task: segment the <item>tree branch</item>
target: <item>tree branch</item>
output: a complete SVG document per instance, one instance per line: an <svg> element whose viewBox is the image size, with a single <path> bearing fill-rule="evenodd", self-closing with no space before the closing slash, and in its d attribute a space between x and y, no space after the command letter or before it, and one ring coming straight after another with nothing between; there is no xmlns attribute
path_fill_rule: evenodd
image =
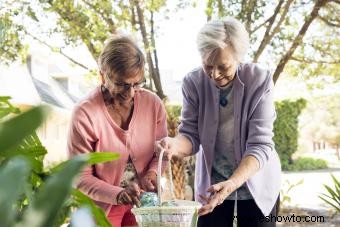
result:
<svg viewBox="0 0 340 227"><path fill-rule="evenodd" d="M143 11L140 5L140 1L138 0L134 0L134 4L136 8L139 26L140 26L140 30L142 35L144 46L146 53L147 59L150 75L154 82L156 88L156 92L158 96L162 99L165 98L161 84L160 77L158 73L159 72L155 72L154 64L152 58L150 47L150 43L149 42L145 25L145 21Z"/></svg>
<svg viewBox="0 0 340 227"><path fill-rule="evenodd" d="M262 23L254 28L254 29L249 32L249 34L252 34L253 33L263 26L271 20L273 16L270 17Z"/></svg>
<svg viewBox="0 0 340 227"><path fill-rule="evenodd" d="M279 22L278 22L273 30L272 34L271 35L272 38L279 30L281 25L286 17L287 14L289 10L290 6L294 0L288 0L280 17L280 18Z"/></svg>
<svg viewBox="0 0 340 227"><path fill-rule="evenodd" d="M274 23L284 1L285 0L280 0L274 11L273 15L270 17L268 26L267 26L266 30L259 47L256 52L254 58L253 62L257 62L260 56L264 50L266 45L268 44L272 37L270 34L271 29Z"/></svg>
<svg viewBox="0 0 340 227"><path fill-rule="evenodd" d="M335 23L331 22L324 17L320 15L318 15L318 19L320 19L322 21L327 25L333 27L340 27L340 24Z"/></svg>
<svg viewBox="0 0 340 227"><path fill-rule="evenodd" d="M315 4L310 15L306 18L304 23L298 34L293 41L291 46L284 56L282 57L277 66L273 75L274 84L277 81L284 68L286 64L292 56L297 47L300 45L306 32L313 21L318 15L320 8L324 6L329 0L317 0Z"/></svg>
<svg viewBox="0 0 340 227"><path fill-rule="evenodd" d="M247 7L245 8L247 8L246 21L245 26L247 31L249 32L251 30L252 18L252 14L254 9L256 5L256 0L250 0L250 2L249 2Z"/></svg>
<svg viewBox="0 0 340 227"><path fill-rule="evenodd" d="M89 71L90 69L88 67L81 63L77 61L71 57L65 54L62 50L62 48L57 48L52 46L46 42L42 40L30 33L26 30L24 30L25 34L26 34L39 42L43 44L49 48L53 51L55 52L55 51L63 56L75 64Z"/></svg>
<svg viewBox="0 0 340 227"><path fill-rule="evenodd" d="M68 17L72 14L69 12L64 12L66 11L59 9L61 8L55 8L55 11L61 18L63 20L71 26L74 26L79 28L83 28L84 24L80 24L75 18L72 18ZM84 43L87 47L89 51L94 59L98 59L97 58L99 54L96 49L94 44L91 41L87 35L89 34L86 34L80 33L79 36L80 38ZM51 7L55 7L52 1L48 1Z"/></svg>
<svg viewBox="0 0 340 227"><path fill-rule="evenodd" d="M314 63L329 64L339 64L340 62L340 60L328 61L316 60L303 57L304 58L300 58L292 56L290 59L294 61L306 63Z"/></svg>

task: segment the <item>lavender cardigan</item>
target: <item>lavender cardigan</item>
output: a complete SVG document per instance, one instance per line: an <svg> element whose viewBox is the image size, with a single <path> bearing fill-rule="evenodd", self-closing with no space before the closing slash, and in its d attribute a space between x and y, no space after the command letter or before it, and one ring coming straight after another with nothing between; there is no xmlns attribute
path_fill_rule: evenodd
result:
<svg viewBox="0 0 340 227"><path fill-rule="evenodd" d="M242 158L248 155L251 155L257 158L260 164L260 170L246 182L246 184L256 203L264 215L269 215L278 197L281 180L281 168L279 159L272 140L273 134L273 123L276 117L275 108L273 100L273 83L271 75L267 70L261 69L258 65L249 63L250 64L240 64L234 81L234 111L235 161L238 165ZM195 200L202 202L198 194L207 195L206 189L210 186L211 174L218 123L219 111L219 90L215 85L208 77L201 68L197 68L184 77L182 88L183 96L183 105L181 117L181 123L179 127L179 132L191 140L193 147L193 154L196 154L195 195Z"/></svg>

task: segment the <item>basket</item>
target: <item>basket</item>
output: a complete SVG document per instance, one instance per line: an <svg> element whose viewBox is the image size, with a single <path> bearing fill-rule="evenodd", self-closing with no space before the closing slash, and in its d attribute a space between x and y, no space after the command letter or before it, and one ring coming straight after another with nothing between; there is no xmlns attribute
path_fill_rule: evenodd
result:
<svg viewBox="0 0 340 227"><path fill-rule="evenodd" d="M160 181L161 175L161 167L164 151L162 150L159 157L158 168L157 180L158 192L158 197L159 205L154 207L150 207L132 208L132 213L134 214L139 227L196 227L197 223L198 216L197 212L201 204L197 202L184 200L175 200L174 198L172 176L171 169L171 165L169 165L170 185L170 189L172 200L169 202L173 202L177 204L177 206L161 206L162 202Z"/></svg>

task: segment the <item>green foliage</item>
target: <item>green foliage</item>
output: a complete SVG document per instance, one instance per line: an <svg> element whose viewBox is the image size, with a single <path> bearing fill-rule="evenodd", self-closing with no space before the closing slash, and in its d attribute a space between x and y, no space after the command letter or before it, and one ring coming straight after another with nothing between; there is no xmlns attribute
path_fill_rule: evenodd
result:
<svg viewBox="0 0 340 227"><path fill-rule="evenodd" d="M22 194L24 190L24 185L21 183L25 182L29 174L30 169L29 164L25 159L19 158L13 158L13 159L4 164L0 166L0 180L1 184L0 191L0 222L1 226L10 226L14 221L16 214L13 205L16 201L18 197Z"/></svg>
<svg viewBox="0 0 340 227"><path fill-rule="evenodd" d="M303 184L305 180L301 179L300 180L295 182L291 182L287 180L283 183L283 186L281 187L280 194L280 202L281 206L285 203L290 203L291 201L291 197L289 196L289 192L294 188L298 186Z"/></svg>
<svg viewBox="0 0 340 227"><path fill-rule="evenodd" d="M324 185L324 186L327 191L327 195L326 193L321 193L321 196L318 197L331 206L335 209L336 213L340 213L340 181L333 175L330 176L332 177L334 184L334 188L333 190L330 186Z"/></svg>
<svg viewBox="0 0 340 227"><path fill-rule="evenodd" d="M38 107L30 110L23 114L18 115L10 120L11 121L6 121L2 123L2 127L0 129L0 151L4 152L15 146L39 126L43 120L47 113L46 107Z"/></svg>
<svg viewBox="0 0 340 227"><path fill-rule="evenodd" d="M292 101L286 100L275 103L276 107L277 117L276 121L274 123L274 137L273 139L275 143L275 148L279 155L281 161L282 169L288 171L289 165L293 163L292 157L293 153L297 150L298 142L298 118L302 110L306 105L306 100L302 99L298 99L300 100Z"/></svg>
<svg viewBox="0 0 340 227"><path fill-rule="evenodd" d="M84 165L90 165L113 160L119 158L118 154L109 152L97 153L93 153L77 156L70 160L60 163L57 167L47 170L43 168L43 158L47 152L41 143L34 131L43 121L47 114L46 107L41 106L33 108L25 112L15 116L10 116L19 112L19 110L11 105L8 97L0 97L0 111L2 120L0 123L0 180L1 184L0 191L0 226L6 227L8 226L27 227L25 226L41 227L59 226L70 221L69 215L73 209L84 206L89 207L98 225L103 226L111 226L102 210L96 206L92 200L77 190L72 187L74 180Z"/></svg>
<svg viewBox="0 0 340 227"><path fill-rule="evenodd" d="M23 39L25 35L24 28L22 24L16 23L19 19L19 15L24 11L23 9L25 5L30 4L27 2L20 4L14 4L8 1L4 2L2 0L0 10L0 62L4 64L8 64L15 60L20 59L20 57L25 56L26 58L27 50L27 46L23 43Z"/></svg>
<svg viewBox="0 0 340 227"><path fill-rule="evenodd" d="M304 157L303 158L299 158L296 160L294 160L292 164L288 166L287 170L292 171L311 170L313 170L324 169L328 167L326 161L321 159L316 159Z"/></svg>
<svg viewBox="0 0 340 227"><path fill-rule="evenodd" d="M9 96L0 96L0 120L5 117L9 114L12 113L16 113L17 115L20 111L19 109L15 107L9 102L10 98Z"/></svg>
<svg viewBox="0 0 340 227"><path fill-rule="evenodd" d="M23 215L23 219L17 224L18 227L33 226L39 227L48 226L52 226L56 223L58 215L56 215L63 206L65 201L70 195L74 178L86 163L86 157L75 157L65 163L63 168L59 171L49 176L43 186L39 188L33 199L28 207L25 211Z"/></svg>

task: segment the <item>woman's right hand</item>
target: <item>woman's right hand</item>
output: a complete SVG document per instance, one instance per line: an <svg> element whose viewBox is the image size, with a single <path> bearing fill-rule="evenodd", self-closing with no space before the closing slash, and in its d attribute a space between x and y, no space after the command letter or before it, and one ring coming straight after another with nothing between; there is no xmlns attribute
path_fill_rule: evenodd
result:
<svg viewBox="0 0 340 227"><path fill-rule="evenodd" d="M136 182L130 182L128 186L117 195L117 201L118 205L126 205L130 204L131 205L135 205L138 207L140 207L141 203L140 202L140 197L144 190L142 190Z"/></svg>

